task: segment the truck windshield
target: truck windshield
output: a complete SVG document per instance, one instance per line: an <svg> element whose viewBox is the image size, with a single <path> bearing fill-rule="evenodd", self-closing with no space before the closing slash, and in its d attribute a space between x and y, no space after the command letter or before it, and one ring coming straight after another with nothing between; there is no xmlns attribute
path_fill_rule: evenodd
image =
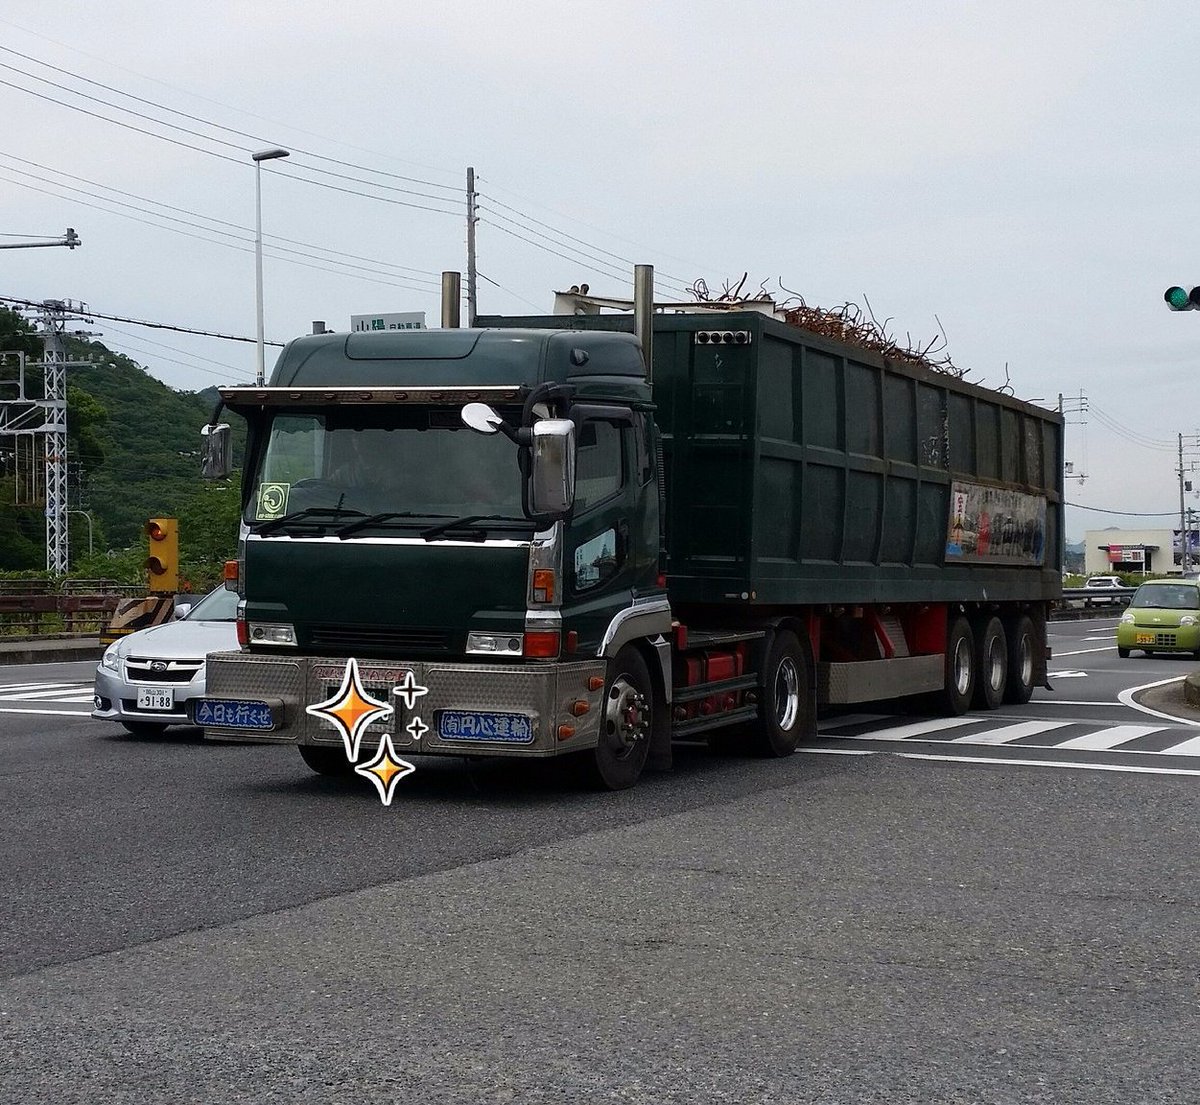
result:
<svg viewBox="0 0 1200 1105"><path fill-rule="evenodd" d="M347 518L391 514L393 524L429 525L428 519L474 516L523 518L517 450L503 435L481 436L463 425L457 409L360 406L329 412L279 412L272 416L258 460L246 517L252 525L319 507L309 515L345 525ZM411 522L396 519L399 514L411 517Z"/></svg>

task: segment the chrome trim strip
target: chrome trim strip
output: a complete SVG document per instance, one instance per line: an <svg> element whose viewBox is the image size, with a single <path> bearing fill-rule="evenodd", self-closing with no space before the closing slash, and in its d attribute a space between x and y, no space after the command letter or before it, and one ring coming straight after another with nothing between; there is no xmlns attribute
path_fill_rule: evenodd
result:
<svg viewBox="0 0 1200 1105"><path fill-rule="evenodd" d="M621 644L635 636L649 636L669 633L671 626L671 611L669 601L664 597L634 599L632 605L617 612L610 621L597 652L597 657L607 657L615 654ZM631 619L646 620L647 626L629 626L625 632L626 625Z"/></svg>
<svg viewBox="0 0 1200 1105"><path fill-rule="evenodd" d="M221 387L218 391L227 406L238 404L263 406L316 405L331 403L428 403L469 401L486 402L510 401L519 398L526 386L513 384L508 385L388 386L301 386L297 387L271 386L266 387L246 386Z"/></svg>
<svg viewBox="0 0 1200 1105"><path fill-rule="evenodd" d="M428 541L419 537L362 537L357 535L343 539L334 535L300 536L285 534L272 534L264 536L251 531L246 541L288 541L296 543L339 543L345 545L354 543L380 545L429 547L434 546L448 546L484 549L509 548L525 548L531 544L530 540L507 539L489 539L480 542L438 538Z"/></svg>

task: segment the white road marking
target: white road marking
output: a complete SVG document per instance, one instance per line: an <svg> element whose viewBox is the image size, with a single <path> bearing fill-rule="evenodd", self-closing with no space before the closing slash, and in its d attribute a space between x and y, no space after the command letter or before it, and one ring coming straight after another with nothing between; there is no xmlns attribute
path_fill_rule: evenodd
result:
<svg viewBox="0 0 1200 1105"><path fill-rule="evenodd" d="M1089 676L1089 673L1085 671L1074 670L1052 671L1047 672L1047 676L1060 679L1067 678L1084 678Z"/></svg>
<svg viewBox="0 0 1200 1105"><path fill-rule="evenodd" d="M64 684L52 690L29 691L12 694L0 694L0 701L36 701L42 699L54 699L65 694L77 692L78 685Z"/></svg>
<svg viewBox="0 0 1200 1105"><path fill-rule="evenodd" d="M1200 769L1193 769L1151 766L1136 764L1104 764L1048 760L1032 760L997 757L960 756L909 752L892 753L902 758L970 764L979 764L1009 766L1024 766L1084 770L1200 777ZM877 750L857 750L802 748L797 752L819 755L874 754L888 754Z"/></svg>
<svg viewBox="0 0 1200 1105"><path fill-rule="evenodd" d="M1196 736L1185 741L1164 751L1168 754L1172 755L1191 756L1200 756L1200 736Z"/></svg>
<svg viewBox="0 0 1200 1105"><path fill-rule="evenodd" d="M1114 650L1116 647L1115 643L1099 648L1090 648L1064 652L1054 651L1054 659L1058 659L1063 657L1076 655Z"/></svg>
<svg viewBox="0 0 1200 1105"><path fill-rule="evenodd" d="M1094 732L1070 739L1054 746L1062 749L1107 750L1141 736L1162 731L1164 727L1127 724L1105 728Z"/></svg>
<svg viewBox="0 0 1200 1105"><path fill-rule="evenodd" d="M30 692L34 691L73 687L81 684L70 682L38 682L33 683L4 685L0 685L0 694L5 694L17 692Z"/></svg>
<svg viewBox="0 0 1200 1105"><path fill-rule="evenodd" d="M1109 707L1120 707L1124 705L1117 701L1089 701L1067 700L1039 697L1032 700L1039 706L1047 705L1066 706Z"/></svg>
<svg viewBox="0 0 1200 1105"><path fill-rule="evenodd" d="M835 735L844 739L889 741L900 740L949 729L968 724L977 724L981 719L977 717L966 716L951 718L935 719L851 736Z"/></svg>
<svg viewBox="0 0 1200 1105"><path fill-rule="evenodd" d="M1185 677L1181 676L1149 683L1121 691L1118 696L1119 701L1124 705L1144 713L1170 721L1180 726L1196 728L1200 727L1200 723L1150 708L1134 701L1134 695L1140 692L1182 681Z"/></svg>
<svg viewBox="0 0 1200 1105"><path fill-rule="evenodd" d="M72 711L45 709L34 709L7 707L0 707L0 713L49 715L84 718L91 716L89 711L76 710Z"/></svg>
<svg viewBox="0 0 1200 1105"><path fill-rule="evenodd" d="M1003 726L984 733L956 737L950 743L987 745L1002 744L1018 739L1064 728L1073 723L1064 721L1028 721L1026 722Z"/></svg>

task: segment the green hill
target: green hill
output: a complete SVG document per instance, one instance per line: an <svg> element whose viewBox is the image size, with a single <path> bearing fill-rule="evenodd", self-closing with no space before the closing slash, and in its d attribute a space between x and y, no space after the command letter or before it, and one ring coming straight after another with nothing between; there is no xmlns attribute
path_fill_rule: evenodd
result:
<svg viewBox="0 0 1200 1105"><path fill-rule="evenodd" d="M68 371L68 486L71 509L88 511L93 520L96 555L87 558L87 523L77 515L71 515L71 565L81 574L139 576L144 522L152 515L180 518L181 554L185 574L195 575L198 587L219 573L219 563L235 554L238 508L237 481L214 485L200 480L199 429L213 413L216 391L189 392L172 389L125 355L111 351L100 342L69 339L69 357L89 362ZM38 569L44 566L44 517L40 503L18 507L14 464L0 468L0 570ZM32 359L41 358L41 342L26 323L14 313L0 308L0 349L20 348ZM39 372L27 370L27 394L41 395ZM234 418L235 456L240 457L241 420Z"/></svg>

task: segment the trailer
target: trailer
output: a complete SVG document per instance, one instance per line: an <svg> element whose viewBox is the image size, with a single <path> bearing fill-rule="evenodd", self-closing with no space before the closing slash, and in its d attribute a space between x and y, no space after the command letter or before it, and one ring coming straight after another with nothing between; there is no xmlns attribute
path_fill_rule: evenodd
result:
<svg viewBox="0 0 1200 1105"><path fill-rule="evenodd" d="M818 708L917 695L945 714L1026 701L1046 677L1046 612L1061 593L1062 416L952 376L803 331L760 311L652 311L644 293L637 313L481 318L474 329L316 335L289 343L266 387L221 388L222 403L249 421L241 544L228 584L239 588L242 651L208 658L208 703L197 717L211 737L292 742L315 771L348 771L351 751L328 718L311 709L344 683L351 657L363 683L393 710L362 730L364 748L388 738L397 750L433 755L574 757L602 787L631 787L646 766L669 767L673 740L707 739L780 757L814 734ZM206 440L221 438L215 415Z"/></svg>

